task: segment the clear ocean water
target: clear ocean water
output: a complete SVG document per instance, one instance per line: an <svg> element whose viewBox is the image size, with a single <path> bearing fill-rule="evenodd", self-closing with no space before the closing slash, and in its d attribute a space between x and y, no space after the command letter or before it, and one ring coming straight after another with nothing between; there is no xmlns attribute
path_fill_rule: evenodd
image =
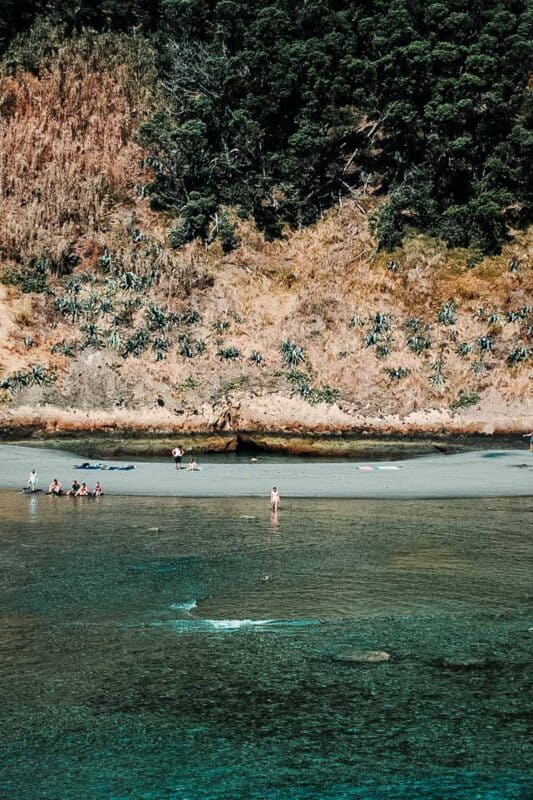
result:
<svg viewBox="0 0 533 800"><path fill-rule="evenodd" d="M108 497L74 501L0 492L0 731L0 799L11 800L345 800L528 800L533 796L528 739L533 634L530 602L533 499L418 501L287 500L274 520L263 499L198 500ZM389 661L369 662L368 650L390 653Z"/></svg>

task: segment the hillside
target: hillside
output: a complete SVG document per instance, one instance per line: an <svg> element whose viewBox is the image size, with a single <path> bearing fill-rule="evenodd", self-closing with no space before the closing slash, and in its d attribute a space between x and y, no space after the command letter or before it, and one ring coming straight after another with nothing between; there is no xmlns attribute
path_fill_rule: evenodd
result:
<svg viewBox="0 0 533 800"><path fill-rule="evenodd" d="M165 101L157 87L151 48L123 34L103 34L64 41L38 71L7 71L0 83L0 270L0 428L10 437L34 427L55 431L233 431L258 437L267 432L375 432L410 435L427 432L524 432L532 428L531 365L533 326L533 228L511 228L498 253L484 254L476 247L452 247L440 238L412 229L395 249L380 248L375 222L390 197L369 184L350 191L308 225L292 228L285 222L281 237L268 241L252 217L245 218L231 205L222 209L236 246L229 247L217 228L222 222L216 211L204 237L175 244L176 216L172 210L155 209L147 188L158 177L145 139L136 132Z"/></svg>

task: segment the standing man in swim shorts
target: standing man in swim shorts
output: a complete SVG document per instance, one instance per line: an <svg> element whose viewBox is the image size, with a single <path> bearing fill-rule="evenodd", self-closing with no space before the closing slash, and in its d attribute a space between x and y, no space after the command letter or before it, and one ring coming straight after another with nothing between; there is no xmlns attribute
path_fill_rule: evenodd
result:
<svg viewBox="0 0 533 800"><path fill-rule="evenodd" d="M177 445L172 451L172 456L174 457L175 465L176 470L181 470L182 458L184 454L184 451L181 445Z"/></svg>
<svg viewBox="0 0 533 800"><path fill-rule="evenodd" d="M271 507L274 512L277 512L280 501L280 496L276 486L274 486L271 491L270 496L270 501Z"/></svg>

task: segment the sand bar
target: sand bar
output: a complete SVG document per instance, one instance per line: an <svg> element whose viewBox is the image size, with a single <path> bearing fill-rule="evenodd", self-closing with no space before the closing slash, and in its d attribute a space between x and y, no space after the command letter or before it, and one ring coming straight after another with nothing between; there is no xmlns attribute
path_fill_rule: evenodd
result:
<svg viewBox="0 0 533 800"><path fill-rule="evenodd" d="M201 461L202 472L176 471L172 460L135 462L135 469L129 472L93 470L74 470L74 465L86 460L77 455L46 449L14 445L0 445L0 489L20 490L26 483L30 469L35 467L39 476L39 485L43 490L56 477L67 487L74 477L87 481L91 488L98 479L107 493L123 495L209 497L266 496L273 484L278 486L283 497L416 498L526 496L533 494L533 455L526 450L485 451L450 455L434 455L401 461L382 462L325 461L309 462L292 461L289 457L285 462L230 463L209 462L208 456ZM105 463L110 466L126 463L109 460Z"/></svg>

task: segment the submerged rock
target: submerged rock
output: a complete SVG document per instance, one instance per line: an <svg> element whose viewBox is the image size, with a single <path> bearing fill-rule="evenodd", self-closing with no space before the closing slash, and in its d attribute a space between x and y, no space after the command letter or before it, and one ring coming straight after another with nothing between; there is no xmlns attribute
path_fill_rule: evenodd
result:
<svg viewBox="0 0 533 800"><path fill-rule="evenodd" d="M381 663L390 661L391 657L391 654L385 651L353 651L341 654L335 657L334 661L339 661L345 663Z"/></svg>
<svg viewBox="0 0 533 800"><path fill-rule="evenodd" d="M452 670L469 670L484 669L493 666L493 664L484 659L469 658L465 659L454 660L448 659L443 659L433 662L433 665L442 668Z"/></svg>

